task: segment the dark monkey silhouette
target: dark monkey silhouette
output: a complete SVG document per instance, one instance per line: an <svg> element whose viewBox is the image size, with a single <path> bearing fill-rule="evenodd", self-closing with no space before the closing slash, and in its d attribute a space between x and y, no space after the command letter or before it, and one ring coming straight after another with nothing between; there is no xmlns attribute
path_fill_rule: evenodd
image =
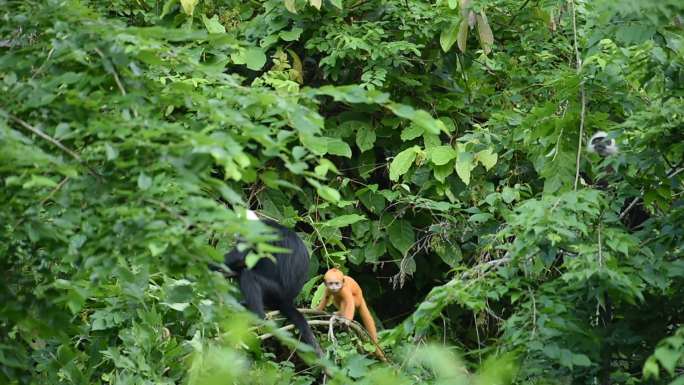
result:
<svg viewBox="0 0 684 385"><path fill-rule="evenodd" d="M275 246L291 250L292 252L274 253L275 262L269 258L261 258L250 270L246 266L245 259L250 250L239 251L236 246L226 255L224 262L235 274L239 282L239 286L244 297L244 305L263 319L265 315L265 308L269 309L278 310L291 322L296 326L303 341L313 347L319 355L323 354L305 318L296 308L294 301L307 279L309 267L309 254L303 242L295 232L271 220L258 219L263 223L275 230L280 239L268 242Z"/></svg>

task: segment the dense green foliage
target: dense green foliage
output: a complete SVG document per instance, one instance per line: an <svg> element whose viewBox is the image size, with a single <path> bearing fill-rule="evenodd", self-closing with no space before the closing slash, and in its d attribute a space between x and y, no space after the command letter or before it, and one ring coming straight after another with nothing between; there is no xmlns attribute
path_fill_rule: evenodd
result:
<svg viewBox="0 0 684 385"><path fill-rule="evenodd" d="M322 379L322 364L332 376L329 383L427 384L684 384L684 3L678 0L438 0L432 3L419 0L257 0L0 0L0 265L4 278L0 291L0 384L134 384L313 383ZM317 335L330 359L318 364L304 350L302 363L282 347L298 344L272 323L261 324L239 305L236 285L206 267L223 256L239 234L269 253L265 228L243 217L246 206L299 231L312 253L311 279L301 293L302 307L320 299L320 273L339 264L360 283L379 324L381 344L392 362L377 362L342 328L332 342L323 328ZM601 129L616 138L621 153L604 159L583 150L589 136ZM278 342L256 340L253 325L279 336Z"/></svg>

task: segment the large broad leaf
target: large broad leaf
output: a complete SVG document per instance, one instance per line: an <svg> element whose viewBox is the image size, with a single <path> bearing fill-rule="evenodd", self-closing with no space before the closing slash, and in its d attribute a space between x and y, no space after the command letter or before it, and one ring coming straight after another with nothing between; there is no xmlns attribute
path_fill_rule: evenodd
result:
<svg viewBox="0 0 684 385"><path fill-rule="evenodd" d="M417 110L410 106L397 103L390 103L386 106L396 115L410 120L414 123L423 128L428 132L434 134L439 134L441 131L448 132L442 121L433 118L430 114L423 110Z"/></svg>
<svg viewBox="0 0 684 385"><path fill-rule="evenodd" d="M372 149L376 140L376 136L375 131L371 128L369 124L360 122L356 137L356 143L359 149L363 152Z"/></svg>
<svg viewBox="0 0 684 385"><path fill-rule="evenodd" d="M211 19L208 18L204 15L202 15L202 19L205 26L205 27L210 34L225 33L225 27L219 22L218 15L214 15Z"/></svg>
<svg viewBox="0 0 684 385"><path fill-rule="evenodd" d="M410 124L410 125L403 129L401 133L400 137L402 141L408 141L416 138L424 134L424 128L416 124Z"/></svg>
<svg viewBox="0 0 684 385"><path fill-rule="evenodd" d="M459 20L456 20L451 23L444 29L442 31L440 35L440 45L443 51L446 52L451 48L456 41L458 37L458 33L460 22Z"/></svg>
<svg viewBox="0 0 684 385"><path fill-rule="evenodd" d="M457 160L455 165L455 169L457 174L464 183L468 185L470 181L471 170L475 167L474 158L472 153L466 151L464 147L460 143L457 145L458 151Z"/></svg>
<svg viewBox="0 0 684 385"><path fill-rule="evenodd" d="M322 4L322 0L310 0L310 4L318 10L320 10Z"/></svg>
<svg viewBox="0 0 684 385"><path fill-rule="evenodd" d="M429 158L434 164L439 166L447 164L451 160L456 158L457 154L455 150L451 146L447 145L443 145L430 148L427 152Z"/></svg>
<svg viewBox="0 0 684 385"><path fill-rule="evenodd" d="M328 140L327 147L327 151L329 154L343 156L350 158L352 154L350 146L345 142L340 139L336 138L327 138Z"/></svg>
<svg viewBox="0 0 684 385"><path fill-rule="evenodd" d="M410 222L400 219L395 221L389 228L389 236L391 244L405 256L415 241L415 234Z"/></svg>
<svg viewBox="0 0 684 385"><path fill-rule="evenodd" d="M295 27L290 31L281 31L279 34L280 38L284 40L289 42L298 40L300 36L303 31L303 29L299 27Z"/></svg>
<svg viewBox="0 0 684 385"><path fill-rule="evenodd" d="M264 52L261 48L255 47L251 47L246 50L245 57L246 64L249 69L254 70L259 70L263 67L266 62L266 56Z"/></svg>
<svg viewBox="0 0 684 385"><path fill-rule="evenodd" d="M489 171L496 163L499 156L495 153L494 153L492 149L488 148L479 152L475 156L476 160L484 166Z"/></svg>
<svg viewBox="0 0 684 385"><path fill-rule="evenodd" d="M413 147L406 149L398 154L392 161L390 165L390 180L395 181L402 175L408 171L415 160L417 154L422 150L417 146L413 146Z"/></svg>
<svg viewBox="0 0 684 385"><path fill-rule="evenodd" d="M300 135L300 140L303 145L313 153L317 155L325 155L328 151L328 142L327 138L310 135L302 134L304 135Z"/></svg>

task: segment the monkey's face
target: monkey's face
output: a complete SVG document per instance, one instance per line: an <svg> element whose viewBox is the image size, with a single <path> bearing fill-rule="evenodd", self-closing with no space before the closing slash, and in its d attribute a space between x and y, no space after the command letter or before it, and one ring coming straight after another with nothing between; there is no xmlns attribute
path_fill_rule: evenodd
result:
<svg viewBox="0 0 684 385"><path fill-rule="evenodd" d="M340 291L343 285L343 284L342 280L338 280L333 279L329 280L326 280L325 283L326 287L331 291L336 293L336 292Z"/></svg>
<svg viewBox="0 0 684 385"><path fill-rule="evenodd" d="M608 135L604 132L600 131L593 135L590 140L587 146L587 150L590 152L597 153L599 156L604 157L617 154L618 152L618 148L616 144L614 139L608 137Z"/></svg>
<svg viewBox="0 0 684 385"><path fill-rule="evenodd" d="M326 286L328 290L334 293L338 292L342 289L344 282L344 274L338 269L333 268L328 270L324 276L324 281Z"/></svg>

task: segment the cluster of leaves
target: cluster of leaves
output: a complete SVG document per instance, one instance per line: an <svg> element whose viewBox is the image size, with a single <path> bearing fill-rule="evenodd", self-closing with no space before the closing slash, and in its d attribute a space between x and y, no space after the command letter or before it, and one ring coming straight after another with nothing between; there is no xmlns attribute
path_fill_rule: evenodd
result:
<svg viewBox="0 0 684 385"><path fill-rule="evenodd" d="M267 229L241 215L247 206L300 231L312 253L311 279L301 294L305 304L320 297L319 275L327 266L340 265L360 282L382 328L381 343L397 366L387 366L359 354L349 336L328 344L331 361L324 363L334 383L643 383L666 383L682 373L681 303L684 298L684 201L682 183L684 151L684 6L678 0L579 1L451 0L432 3L413 0L306 1L302 0L32 1L0 0L0 244L0 263L6 278L0 290L0 382L23 383L265 383L312 383L322 375L319 367L304 370L264 349L249 328L254 319L238 305L239 291L219 274L208 270L240 235L268 254ZM582 140L597 130L611 131L622 152L606 160L582 152ZM291 348L296 342L269 322L262 326ZM416 347L416 342L443 342L452 348ZM466 354L462 363L452 351L454 346Z"/></svg>

